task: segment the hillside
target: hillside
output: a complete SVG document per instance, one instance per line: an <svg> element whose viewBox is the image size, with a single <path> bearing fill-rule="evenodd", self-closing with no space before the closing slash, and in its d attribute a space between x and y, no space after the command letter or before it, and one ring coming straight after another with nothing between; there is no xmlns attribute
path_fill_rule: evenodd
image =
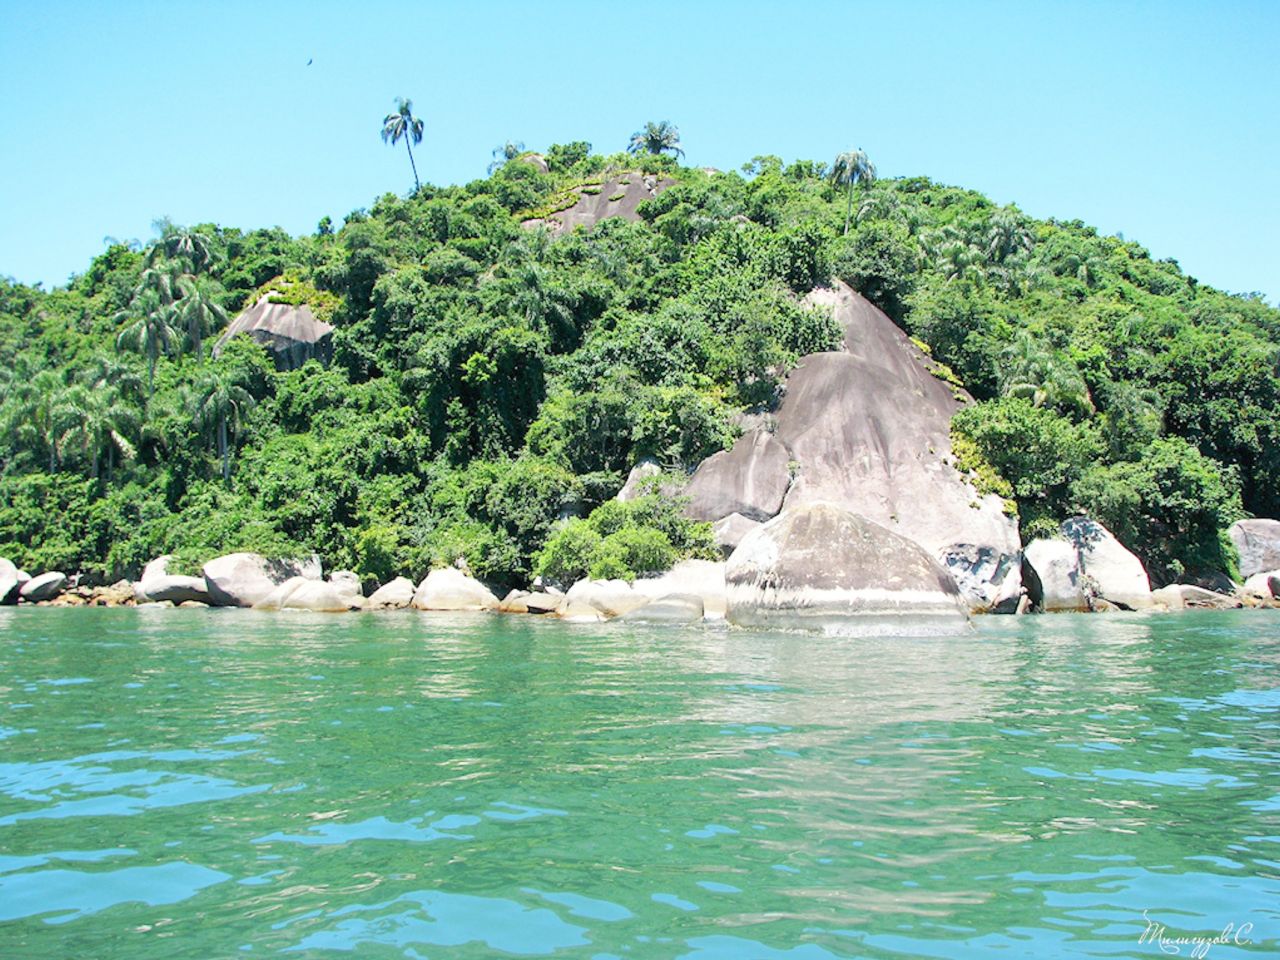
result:
<svg viewBox="0 0 1280 960"><path fill-rule="evenodd" d="M189 564L240 548L280 555L318 552L325 564L383 582L464 557L476 574L513 585L546 574L633 573L713 550L710 532L657 494L620 504L611 500L637 462L650 457L680 481L745 431L772 424L786 403L779 386L802 355L856 348L817 288L847 282L931 354L934 376L947 383L936 408L968 391L951 424L951 452L979 496L1003 496L1025 543L1079 510L1099 518L1144 560L1157 583L1233 567L1224 527L1244 515L1280 516L1280 311L1206 287L1132 242L1101 235L1080 222L1039 221L966 190L912 177L858 185L851 200L822 163L758 157L737 173L684 169L666 157L598 156L573 143L550 148L543 163L509 161L485 180L382 198L333 229L326 218L311 237L219 226L167 227L148 249L111 246L66 287L48 292L0 280L0 554L31 570L65 569L110 582L166 552ZM230 320L265 297L332 327L332 361L282 370L248 337L209 349Z"/></svg>

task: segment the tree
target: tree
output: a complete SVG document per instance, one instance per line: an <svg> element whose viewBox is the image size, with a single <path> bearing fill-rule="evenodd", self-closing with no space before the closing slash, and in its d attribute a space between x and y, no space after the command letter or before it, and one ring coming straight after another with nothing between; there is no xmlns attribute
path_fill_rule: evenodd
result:
<svg viewBox="0 0 1280 960"><path fill-rule="evenodd" d="M643 129L634 133L627 149L632 154L646 153L657 155L668 153L681 157L685 155L680 146L680 135L677 127L664 120L657 123L647 122Z"/></svg>
<svg viewBox="0 0 1280 960"><path fill-rule="evenodd" d="M175 328L176 309L172 300L166 302L162 294L153 289L141 289L135 295L128 308L116 315L117 322L133 320L117 337L117 349L131 349L146 356L148 363L148 404L154 396L154 378L156 362L161 354L170 354L178 340Z"/></svg>
<svg viewBox="0 0 1280 960"><path fill-rule="evenodd" d="M216 436L217 453L221 461L224 484L230 484L230 437L239 432L243 417L256 403L246 388L247 376L242 368L219 364L207 371L195 384L189 399L189 409L197 429L206 436L211 433Z"/></svg>
<svg viewBox="0 0 1280 960"><path fill-rule="evenodd" d="M106 451L108 477L114 471L116 452L127 460L134 458L135 449L127 434L137 431L138 421L135 409L123 400L115 389L90 388L77 384L62 393L53 411L59 451L65 456L69 449L75 449L91 463L91 477L99 479L101 454Z"/></svg>
<svg viewBox="0 0 1280 960"><path fill-rule="evenodd" d="M859 182L870 183L876 179L876 170L864 151L857 147L841 153L836 157L830 177L835 185L847 185L847 200L844 233L848 233L852 209L852 202L855 183Z"/></svg>
<svg viewBox="0 0 1280 960"><path fill-rule="evenodd" d="M228 322L227 312L211 296L212 292L208 280L187 274L179 278L180 297L175 306L175 317L190 342L199 362L203 361L202 339L219 324L224 325Z"/></svg>
<svg viewBox="0 0 1280 960"><path fill-rule="evenodd" d="M387 115L384 119L381 134L383 141L394 146L402 137L405 141L415 181L415 193L421 188L412 151L411 143L421 143L423 136L423 120L412 116L412 101L404 98L396 98L396 112Z"/></svg>
<svg viewBox="0 0 1280 960"><path fill-rule="evenodd" d="M495 159L488 165L488 173L492 174L508 162L520 156L524 149L524 143L516 141L506 141L505 143L497 147L492 151L492 155Z"/></svg>

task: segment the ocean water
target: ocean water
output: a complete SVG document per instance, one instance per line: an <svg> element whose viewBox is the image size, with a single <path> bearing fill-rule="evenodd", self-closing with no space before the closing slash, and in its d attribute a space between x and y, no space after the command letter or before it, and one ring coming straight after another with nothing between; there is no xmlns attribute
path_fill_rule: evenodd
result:
<svg viewBox="0 0 1280 960"><path fill-rule="evenodd" d="M223 611L0 608L0 958L515 957L819 960L830 958L1280 957L1280 615L1276 611L982 619L968 636L939 638L826 638L707 627L662 629L400 612L334 616Z"/></svg>

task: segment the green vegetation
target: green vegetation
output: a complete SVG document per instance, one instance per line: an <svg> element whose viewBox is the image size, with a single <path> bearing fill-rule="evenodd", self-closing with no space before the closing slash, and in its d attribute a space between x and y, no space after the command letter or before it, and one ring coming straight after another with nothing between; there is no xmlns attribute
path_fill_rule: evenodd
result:
<svg viewBox="0 0 1280 960"><path fill-rule="evenodd" d="M684 152L680 147L680 135L677 127L664 120L656 123L651 121L646 123L645 127L632 135L628 149L629 153L645 153L656 155L669 153L683 158Z"/></svg>
<svg viewBox="0 0 1280 960"><path fill-rule="evenodd" d="M716 173L677 166L678 132L655 123L636 154L595 155L583 141L549 147L545 165L503 161L489 177L456 187L419 186L409 198L388 195L309 236L166 223L145 251L114 243L65 287L50 291L0 281L0 552L31 570L57 568L112 580L167 552L190 564L229 550L319 553L325 564L382 580L465 558L475 573L508 584L587 573L632 576L708 549L706 529L680 520L677 505L654 494L626 506L611 501L632 465L648 456L678 474L733 442L740 413L770 409L788 366L805 353L835 348L842 335L829 315L801 307L802 294L833 277L853 284L929 349L939 369L978 399L954 420L956 460L1018 509L1025 538L1050 530L1076 510L1093 513L1143 556L1157 580L1230 566L1220 530L1240 515L1280 516L1280 313L1260 301L1211 290L1137 246L1074 222L1036 221L973 192L920 179L872 179L870 165L755 158L739 172ZM207 340L260 295L302 304L335 325L333 363L280 372L251 340L232 341L212 359ZM564 208L585 187L636 173L670 177L677 183L640 207L638 223L618 218L562 236L520 224L532 211ZM422 129L405 100L383 130L391 144Z"/></svg>
<svg viewBox="0 0 1280 960"><path fill-rule="evenodd" d="M384 117L381 135L383 140L393 146L403 137L405 141L415 182L415 193L421 188L412 151L412 143L421 143L423 136L423 120L412 116L412 101L404 98L396 98L396 111Z"/></svg>

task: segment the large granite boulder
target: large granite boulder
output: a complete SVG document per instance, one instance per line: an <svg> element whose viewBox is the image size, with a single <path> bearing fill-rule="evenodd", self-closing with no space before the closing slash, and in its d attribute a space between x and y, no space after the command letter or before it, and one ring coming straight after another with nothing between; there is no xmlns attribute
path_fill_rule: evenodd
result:
<svg viewBox="0 0 1280 960"><path fill-rule="evenodd" d="M726 609L726 597L725 562L696 559L687 559L679 562L668 571L656 577L639 578L632 584L632 591L644 597L649 602L671 595L690 595L699 597L706 619L723 619Z"/></svg>
<svg viewBox="0 0 1280 960"><path fill-rule="evenodd" d="M1027 577L1030 598L1035 605L1045 612L1083 612L1090 609L1080 575L1079 557L1074 545L1063 539L1039 539L1028 545L1024 553L1024 564L1034 572L1034 577Z"/></svg>
<svg viewBox="0 0 1280 960"><path fill-rule="evenodd" d="M671 594L647 603L622 615L618 619L623 622L650 624L684 624L702 621L705 615L704 607L701 596L693 594Z"/></svg>
<svg viewBox="0 0 1280 960"><path fill-rule="evenodd" d="M442 611L472 611L497 610L500 601L485 585L454 567L432 570L418 587L411 604L416 609Z"/></svg>
<svg viewBox="0 0 1280 960"><path fill-rule="evenodd" d="M1007 609L1020 584L1018 525L999 496L978 493L971 477L956 466L950 444L950 418L971 398L933 374L936 366L886 315L844 283L833 288L815 291L806 298L808 305L832 310L845 335L842 350L804 356L788 378L771 434L761 426L744 434L731 450L709 458L694 472L686 492L693 496L687 512L696 519L718 521L737 513L748 519L765 520L781 511L816 503L832 503L919 544L935 559L946 559L973 609Z"/></svg>
<svg viewBox="0 0 1280 960"><path fill-rule="evenodd" d="M726 563L727 620L744 626L874 634L901 634L951 632L966 628L968 620L957 585L945 569L918 544L833 504L814 503L787 510L747 536Z"/></svg>
<svg viewBox="0 0 1280 960"><path fill-rule="evenodd" d="M583 579L574 583L566 593L565 608L587 605L595 608L605 617L616 617L644 605L652 598L636 591L630 583L622 579L602 580Z"/></svg>
<svg viewBox="0 0 1280 960"><path fill-rule="evenodd" d="M760 525L761 521L749 519L738 513L734 513L713 522L713 536L716 544L726 557L739 545L746 534Z"/></svg>
<svg viewBox="0 0 1280 960"><path fill-rule="evenodd" d="M1247 596L1270 600L1280 595L1280 570L1272 570L1254 574L1246 579L1241 591Z"/></svg>
<svg viewBox="0 0 1280 960"><path fill-rule="evenodd" d="M20 588L21 599L30 602L38 602L52 600L64 592L67 586L68 578L62 572L48 572L32 578Z"/></svg>
<svg viewBox="0 0 1280 960"><path fill-rule="evenodd" d="M632 468L625 483L616 496L617 500L623 502L633 501L646 494L654 484L658 484L663 472L662 468L656 461L646 458Z"/></svg>
<svg viewBox="0 0 1280 960"><path fill-rule="evenodd" d="M636 171L614 174L599 184L589 184L577 189L563 208L545 217L523 221L522 227L543 227L552 232L572 232L577 226L589 230L602 220L615 217L635 221L640 220L638 210L639 204L654 197L675 183L674 179L649 175Z"/></svg>
<svg viewBox="0 0 1280 960"><path fill-rule="evenodd" d="M1081 573L1089 580L1087 586L1098 596L1124 609L1138 610L1150 607L1152 602L1149 578L1140 560L1128 550L1101 524L1087 517L1075 517L1064 522L1062 526L1063 535L1075 546L1079 556Z"/></svg>
<svg viewBox="0 0 1280 960"><path fill-rule="evenodd" d="M1280 520L1270 519L1248 519L1235 522L1229 529L1229 535L1240 556L1239 572L1246 579L1256 574L1280 569Z"/></svg>
<svg viewBox="0 0 1280 960"><path fill-rule="evenodd" d="M1110 605L1123 610L1149 609L1154 604L1149 580L1140 560L1123 546L1102 524L1086 517L1075 517L1064 522L1061 528L1062 538L1038 540L1027 546L1024 560L1034 571L1039 595L1032 594L1032 600L1045 612L1084 611Z"/></svg>
<svg viewBox="0 0 1280 960"><path fill-rule="evenodd" d="M302 610L318 612L343 612L362 606L362 597L341 590L336 583L302 577L293 577L278 586L267 596L253 605L255 610Z"/></svg>
<svg viewBox="0 0 1280 960"><path fill-rule="evenodd" d="M365 609L399 609L409 607L412 603L416 588L412 581L404 577L398 577L388 583L378 588L365 602Z"/></svg>
<svg viewBox="0 0 1280 960"><path fill-rule="evenodd" d="M1242 600L1190 584L1172 584L1152 592L1152 603L1158 607L1162 606L1170 610L1199 609L1233 609L1243 606Z"/></svg>
<svg viewBox="0 0 1280 960"><path fill-rule="evenodd" d="M0 557L0 605L9 605L17 603L21 584L18 575L18 570L14 564L6 558Z"/></svg>
<svg viewBox="0 0 1280 960"><path fill-rule="evenodd" d="M340 570L330 574L328 581L341 593L363 598L363 587L361 579L355 572L347 570Z"/></svg>
<svg viewBox="0 0 1280 960"><path fill-rule="evenodd" d="M292 577L301 577L318 580L321 576L319 560L313 557L306 561L291 559L270 559L255 553L236 553L216 558L206 563L202 570L210 600L214 605L250 607L263 600L277 587Z"/></svg>
<svg viewBox="0 0 1280 960"><path fill-rule="evenodd" d="M206 604L212 603L205 578L171 574L168 571L168 564L173 559L171 555L164 555L149 562L144 568L141 579L134 584L135 602L140 603L170 601L176 605L189 601L194 601Z"/></svg>
<svg viewBox="0 0 1280 960"><path fill-rule="evenodd" d="M316 359L327 366L332 357L332 344L333 326L316 318L308 305L277 302L281 296L275 291L268 291L254 304L231 321L215 343L213 353L217 357L232 338L239 335L247 335L269 352L278 370L297 370L309 359Z"/></svg>

